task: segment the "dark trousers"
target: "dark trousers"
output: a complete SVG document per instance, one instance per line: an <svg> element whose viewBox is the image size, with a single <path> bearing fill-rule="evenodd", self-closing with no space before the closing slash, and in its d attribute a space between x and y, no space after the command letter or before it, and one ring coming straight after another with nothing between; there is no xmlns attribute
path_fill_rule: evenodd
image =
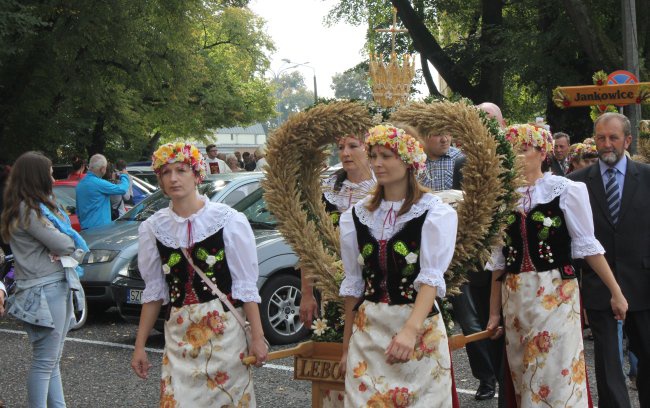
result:
<svg viewBox="0 0 650 408"><path fill-rule="evenodd" d="M617 321L614 319L612 310L587 310L587 314L594 341L595 366L598 395L598 406L612 408L630 408L631 406L619 353L619 342L617 330Z"/></svg>
<svg viewBox="0 0 650 408"><path fill-rule="evenodd" d="M629 348L638 357L637 374L637 385L640 407L645 408L650 408L650 310L630 312L628 311L624 327L629 340Z"/></svg>
<svg viewBox="0 0 650 408"><path fill-rule="evenodd" d="M455 320L460 324L462 331L465 336L482 331L485 328L481 324L467 283L460 288L462 293L450 298L453 307ZM494 384L496 379L489 354L488 346L489 340L476 341L466 345L466 349L472 373L472 375L482 383Z"/></svg>
<svg viewBox="0 0 650 408"><path fill-rule="evenodd" d="M460 326L464 335L468 335L482 331L487 325L489 314L490 285L476 287L466 284L461 287L461 294L450 298L454 311L454 315ZM465 345L472 374L476 378L483 384L487 383L492 385L499 384L499 407L505 407L502 392L502 357L503 341L482 340Z"/></svg>
<svg viewBox="0 0 650 408"><path fill-rule="evenodd" d="M479 271L477 272L470 272L474 276L475 280L483 280L482 284L469 285L470 292L479 322L480 326L484 329L487 325L489 318L489 311L491 284L491 271ZM499 386L498 408L502 408L506 407L505 390L503 383L504 357L503 353L505 348L503 335L500 339L494 340L485 340L481 342L487 344L488 353L490 358L491 367L493 374L496 378Z"/></svg>

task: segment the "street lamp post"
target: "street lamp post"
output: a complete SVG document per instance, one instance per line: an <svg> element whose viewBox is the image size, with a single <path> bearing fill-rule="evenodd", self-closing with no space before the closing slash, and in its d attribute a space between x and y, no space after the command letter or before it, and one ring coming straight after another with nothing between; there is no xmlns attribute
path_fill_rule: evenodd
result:
<svg viewBox="0 0 650 408"><path fill-rule="evenodd" d="M282 61L288 64L293 64L293 67L302 66L311 69L313 72L313 79L314 99L314 103L317 103L318 98L317 89L317 82L315 68L306 64L309 64L309 62L301 63L297 63L293 62L288 59L284 58L286 59L282 59Z"/></svg>
<svg viewBox="0 0 650 408"><path fill-rule="evenodd" d="M277 73L271 69L269 68L266 70L272 73L275 80L277 80L279 79L281 74L286 71L297 67L299 65L292 65L280 69Z"/></svg>

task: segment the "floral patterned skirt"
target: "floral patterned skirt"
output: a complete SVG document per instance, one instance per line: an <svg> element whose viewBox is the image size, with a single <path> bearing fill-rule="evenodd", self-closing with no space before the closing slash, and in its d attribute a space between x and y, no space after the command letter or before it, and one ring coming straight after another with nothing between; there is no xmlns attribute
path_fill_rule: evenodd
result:
<svg viewBox="0 0 650 408"><path fill-rule="evenodd" d="M163 356L160 406L167 408L236 407L256 407L252 378L252 372L250 368L242 364L241 359L248 352L244 331L229 311L225 311L220 301L216 299L209 302L172 308L170 318L165 324L165 348Z"/></svg>
<svg viewBox="0 0 650 408"><path fill-rule="evenodd" d="M588 394L586 382L586 369L580 317L580 304L578 283L577 279L563 280L558 269L539 273L531 272L507 275L502 288L502 297L505 331L506 351L518 407L588 407Z"/></svg>
<svg viewBox="0 0 650 408"><path fill-rule="evenodd" d="M412 407L443 408L452 407L451 381L451 362L447 337L443 321L440 314L427 318L424 323L424 332L417 340L413 355L409 362L391 365L386 362L385 351L394 335L399 332L411 313L413 305L392 305L365 301L357 312L348 351L345 385L345 406L357 408L364 407Z"/></svg>

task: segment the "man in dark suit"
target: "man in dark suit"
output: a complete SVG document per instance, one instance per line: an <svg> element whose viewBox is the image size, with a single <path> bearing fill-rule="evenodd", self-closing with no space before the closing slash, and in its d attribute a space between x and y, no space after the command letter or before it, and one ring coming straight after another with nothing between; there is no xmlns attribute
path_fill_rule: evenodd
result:
<svg viewBox="0 0 650 408"><path fill-rule="evenodd" d="M554 145L554 149L553 154L550 158L550 164L551 170L554 175L563 176L567 174L569 162L568 161L568 156L570 144L570 138L568 134L562 132L553 133Z"/></svg>
<svg viewBox="0 0 650 408"><path fill-rule="evenodd" d="M631 142L631 124L625 116L617 113L604 113L594 124L594 136L599 156L599 163L570 174L569 178L587 184L594 219L595 235L605 249L605 256L629 305L624 327L629 339L630 348L639 358L637 385L641 407L650 407L650 212L647 207L650 200L650 166L632 161L624 155ZM596 274L587 268L583 275L583 299L594 338L595 364L599 402L600 407L631 407L618 350L617 322L613 317L608 290Z"/></svg>

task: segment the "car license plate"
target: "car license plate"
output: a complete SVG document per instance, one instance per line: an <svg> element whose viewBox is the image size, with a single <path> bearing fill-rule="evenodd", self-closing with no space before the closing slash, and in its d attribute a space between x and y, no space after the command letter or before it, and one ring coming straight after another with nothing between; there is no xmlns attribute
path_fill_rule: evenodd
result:
<svg viewBox="0 0 650 408"><path fill-rule="evenodd" d="M131 304L142 304L142 290L130 289L127 292L127 294L126 303Z"/></svg>

